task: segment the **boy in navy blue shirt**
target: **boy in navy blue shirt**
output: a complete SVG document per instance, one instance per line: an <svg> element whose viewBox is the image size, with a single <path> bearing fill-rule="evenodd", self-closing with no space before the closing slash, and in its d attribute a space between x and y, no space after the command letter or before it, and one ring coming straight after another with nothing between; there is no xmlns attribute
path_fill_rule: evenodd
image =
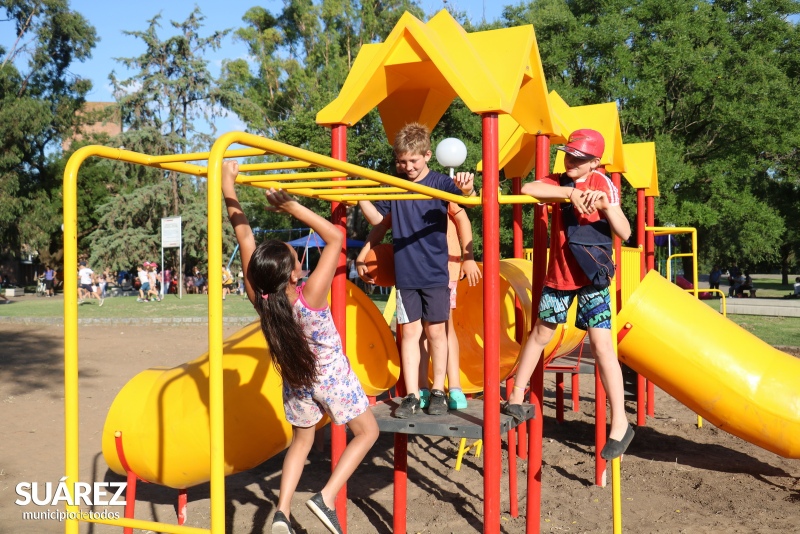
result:
<svg viewBox="0 0 800 534"><path fill-rule="evenodd" d="M368 201L360 201L359 205L368 221L374 225L381 224L384 216L391 213L397 299L397 323L403 325L401 357L407 395L395 412L395 417L408 418L420 410L418 377L420 357L420 340L424 331L428 340L430 354L433 365L433 384L428 410L432 416L447 413L448 405L444 390L448 352L446 326L450 311L447 229L448 201L436 199L378 201L373 204ZM395 138L394 147L397 173L415 183L451 193L472 196L476 194L472 173L457 173L455 178L430 170L427 164L432 155L429 130L421 124L411 123L403 127ZM363 260L372 245L368 242L362 250L357 261L358 276L365 278L367 268Z"/></svg>

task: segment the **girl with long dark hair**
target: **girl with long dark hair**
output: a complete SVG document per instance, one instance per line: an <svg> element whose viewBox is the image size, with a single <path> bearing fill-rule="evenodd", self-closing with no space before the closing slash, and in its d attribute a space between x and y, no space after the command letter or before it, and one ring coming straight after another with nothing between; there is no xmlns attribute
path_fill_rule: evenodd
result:
<svg viewBox="0 0 800 534"><path fill-rule="evenodd" d="M238 162L225 161L222 168L222 189L229 217L240 247L246 293L258 313L272 360L283 379L283 399L286 418L293 426L293 439L284 459L278 504L272 525L272 534L294 533L289 519L292 499L314 440L315 424L322 418L324 409L335 424L347 424L354 436L347 446L324 488L305 503L333 534L342 533L333 505L336 496L379 436L377 423L368 406L368 400L346 357L327 302L327 297L337 266L343 240L343 234L331 223L300 204L283 191L271 189L266 193L270 211L289 214L314 230L326 243L316 268L305 283L300 282L305 273L294 249L282 241L268 240L257 246L247 218L241 209L234 186L238 170Z"/></svg>

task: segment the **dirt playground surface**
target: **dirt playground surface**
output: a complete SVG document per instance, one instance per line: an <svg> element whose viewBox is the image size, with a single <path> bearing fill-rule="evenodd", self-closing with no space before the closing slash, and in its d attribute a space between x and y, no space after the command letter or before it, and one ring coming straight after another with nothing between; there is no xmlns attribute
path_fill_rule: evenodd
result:
<svg viewBox="0 0 800 534"><path fill-rule="evenodd" d="M698 430L694 413L657 389L656 414L639 430L622 464L622 502L623 530L632 533L738 533L797 532L800 527L800 461L784 459L708 425ZM64 532L63 524L53 519L23 519L23 513L49 510L53 507L14 504L18 482L58 483L64 471L63 374L63 326L0 324L0 533L14 534ZM206 352L206 326L82 326L80 330L80 481L124 481L108 469L101 453L100 437L106 413L117 392L136 374L149 367L179 365ZM555 423L554 374L546 374L541 532L612 532L612 487L601 487L594 485L593 424L593 379L582 375L580 412L573 412L568 399L564 424ZM409 439L408 533L461 533L482 531L482 458L466 455L461 471L454 471L458 443L455 438L415 437ZM393 436L384 433L349 483L348 530L351 534L392 532L392 482ZM252 470L226 478L227 533L267 533L277 499L282 453ZM320 488L331 469L327 452L312 452L293 504L293 522L297 533L321 533L321 525L304 506L304 501ZM136 519L175 523L176 490L140 483L137 494ZM517 462L520 485L520 517L510 517L507 484L507 453L504 448L501 505L501 531L509 533L524 533L526 462ZM209 489L207 484L188 489L188 526L209 527ZM121 532L119 528L81 523L81 533ZM635 404L628 403L630 421L635 421ZM226 338L239 328L226 326ZM122 514L121 506L108 509Z"/></svg>

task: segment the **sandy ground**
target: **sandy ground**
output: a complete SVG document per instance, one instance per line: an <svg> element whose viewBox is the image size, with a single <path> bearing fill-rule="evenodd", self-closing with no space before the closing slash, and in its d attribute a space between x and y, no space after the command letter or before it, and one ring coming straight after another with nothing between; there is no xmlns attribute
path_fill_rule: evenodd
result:
<svg viewBox="0 0 800 534"><path fill-rule="evenodd" d="M694 413L658 390L655 417L639 430L622 464L623 530L638 533L735 533L796 532L800 529L800 461L784 459L706 424L698 430ZM33 505L17 506L15 487L20 481L57 482L63 473L63 327L0 324L0 421L4 438L0 441L0 533L39 533L64 532L57 520L23 520L22 513L49 509ZM86 326L80 328L81 481L123 481L108 469L102 457L99 439L106 413L117 391L132 377L147 367L177 365L206 352L205 326L116 326ZM579 412L572 412L569 400L563 425L555 422L554 374L546 374L543 486L541 532L612 532L611 488L594 485L593 432L593 380L583 375ZM454 471L458 442L453 438L414 437L409 442L408 533L482 532L482 457L466 456L461 471ZM392 532L392 435L383 435L349 484L348 531L353 534ZM277 496L282 454L253 469L226 479L228 533L267 533ZM312 453L296 496L293 519L297 533L318 533L324 530L302 503L321 487L331 467L326 453ZM136 518L175 523L176 490L141 483L137 496ZM517 462L520 485L520 517L510 517L509 498L504 477L501 505L501 531L516 534L525 531L525 462ZM190 488L187 526L209 526L208 485ZM118 528L81 523L81 532L119 532ZM634 421L634 403L629 403L630 421ZM238 328L227 327L226 337ZM508 472L503 450L504 476Z"/></svg>

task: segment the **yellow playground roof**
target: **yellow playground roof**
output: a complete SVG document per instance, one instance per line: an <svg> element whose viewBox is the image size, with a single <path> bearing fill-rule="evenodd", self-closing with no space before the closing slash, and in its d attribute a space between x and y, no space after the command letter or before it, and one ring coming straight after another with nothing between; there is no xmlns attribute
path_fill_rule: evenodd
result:
<svg viewBox="0 0 800 534"><path fill-rule="evenodd" d="M608 103L571 107L572 117L577 119L576 128L590 128L598 131L603 135L606 144L604 153L601 159L601 165L605 166L607 172L617 172L624 173L626 169L618 110L615 102ZM553 172L564 172L564 153L559 151L554 166Z"/></svg>
<svg viewBox="0 0 800 534"><path fill-rule="evenodd" d="M531 25L479 32L468 33L443 9L426 23L406 12L383 43L363 45L338 97L318 113L316 120L319 125L354 124L377 105L389 142L393 142L395 133L406 123L416 121L433 128L455 98L460 97L471 111L478 113L494 112L511 115L527 132L561 135L554 125L534 30Z"/></svg>
<svg viewBox="0 0 800 534"><path fill-rule="evenodd" d="M625 154L626 168L624 175L628 182L636 189L644 189L646 196L659 196L657 165L656 158L655 143L651 142L645 142L641 143L634 143L624 144L622 148Z"/></svg>

